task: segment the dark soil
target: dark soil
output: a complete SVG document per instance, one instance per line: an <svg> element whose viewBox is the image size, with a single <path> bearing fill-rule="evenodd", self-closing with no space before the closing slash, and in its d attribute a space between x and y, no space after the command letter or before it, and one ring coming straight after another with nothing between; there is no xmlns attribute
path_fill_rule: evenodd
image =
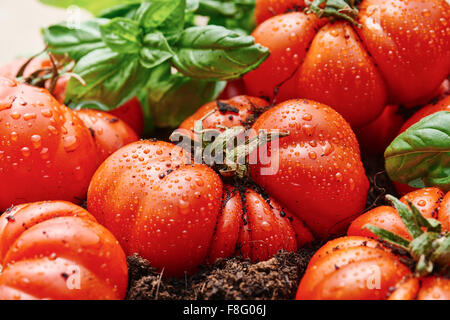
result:
<svg viewBox="0 0 450 320"><path fill-rule="evenodd" d="M183 279L161 277L161 274L151 267L148 261L136 255L128 257L130 276L130 286L128 292L127 299L138 300L268 300L277 300L294 299L297 287L310 259L314 253L324 242L305 247L295 253L281 252L276 255L270 260L253 264L249 261L236 257L218 261L211 266L202 267L194 276L187 276Z"/></svg>

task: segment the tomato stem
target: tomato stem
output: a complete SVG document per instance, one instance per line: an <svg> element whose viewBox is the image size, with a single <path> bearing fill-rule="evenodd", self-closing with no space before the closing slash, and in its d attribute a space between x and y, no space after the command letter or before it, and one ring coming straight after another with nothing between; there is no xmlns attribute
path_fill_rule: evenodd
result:
<svg viewBox="0 0 450 320"><path fill-rule="evenodd" d="M356 26L360 27L361 26L357 21L359 11L356 5L356 0L306 0L305 3L308 8L306 12L316 14L319 18L326 17L337 19L343 19L347 21Z"/></svg>
<svg viewBox="0 0 450 320"><path fill-rule="evenodd" d="M423 276L435 272L446 273L449 271L450 259L450 235L441 233L441 223L434 219L426 219L420 212L415 205L408 201L409 207L393 196L388 195L386 197L396 209L413 240L409 241L398 235L389 231L369 224L362 227L369 230L380 239L392 244L407 251L416 262L415 272L419 276ZM426 229L425 233L422 228Z"/></svg>
<svg viewBox="0 0 450 320"><path fill-rule="evenodd" d="M204 129L203 125L203 121L217 111L217 109L213 109L198 121L194 125L194 136L187 135L179 130L174 131L170 137L171 142L182 142L181 146L192 154L195 163L203 163L215 169L224 177L228 178L234 176L241 178L249 176L249 155L264 145L276 139L283 137L288 136L289 132L268 131L260 130L256 136L251 134L244 126L225 127L219 126L213 129Z"/></svg>

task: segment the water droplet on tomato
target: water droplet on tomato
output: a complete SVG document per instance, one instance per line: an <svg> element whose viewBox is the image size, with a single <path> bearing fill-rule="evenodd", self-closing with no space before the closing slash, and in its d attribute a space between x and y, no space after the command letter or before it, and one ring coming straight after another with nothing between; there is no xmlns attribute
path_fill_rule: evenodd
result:
<svg viewBox="0 0 450 320"><path fill-rule="evenodd" d="M21 150L22 155L25 157L29 157L31 154L31 152L29 148L27 147L23 147Z"/></svg>
<svg viewBox="0 0 450 320"><path fill-rule="evenodd" d="M79 145L79 141L77 137L75 136L67 136L63 138L63 145L66 152L71 152L75 151L78 147Z"/></svg>
<svg viewBox="0 0 450 320"><path fill-rule="evenodd" d="M24 120L29 121L29 120L36 119L36 114L34 113L27 113L23 116L24 118Z"/></svg>
<svg viewBox="0 0 450 320"><path fill-rule="evenodd" d="M10 136L12 141L17 141L18 139L18 133L16 132L11 132Z"/></svg>
<svg viewBox="0 0 450 320"><path fill-rule="evenodd" d="M54 126L50 125L48 126L48 130L49 130L51 134L56 135L58 134L58 131Z"/></svg>
<svg viewBox="0 0 450 320"><path fill-rule="evenodd" d="M31 138L32 143L35 149L39 149L40 148L42 143L41 144L41 140L42 140L40 135L32 135Z"/></svg>
<svg viewBox="0 0 450 320"><path fill-rule="evenodd" d="M41 158L44 159L44 160L49 158L48 148L43 148L40 153Z"/></svg>
<svg viewBox="0 0 450 320"><path fill-rule="evenodd" d="M15 111L13 111L10 115L11 118L15 120L16 120L20 119L21 115L19 112Z"/></svg>

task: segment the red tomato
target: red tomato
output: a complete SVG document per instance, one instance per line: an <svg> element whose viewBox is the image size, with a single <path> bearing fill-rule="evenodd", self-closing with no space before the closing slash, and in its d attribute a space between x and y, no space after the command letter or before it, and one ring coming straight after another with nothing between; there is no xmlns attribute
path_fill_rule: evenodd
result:
<svg viewBox="0 0 450 320"><path fill-rule="evenodd" d="M275 15L289 12L290 11L297 11L305 6L305 1L301 0L257 0L255 7L255 18L258 25Z"/></svg>
<svg viewBox="0 0 450 320"><path fill-rule="evenodd" d="M348 237L340 238L329 242L317 252L310 262L298 289L297 299L389 299L393 300L426 299L450 299L450 280L433 274L421 277L414 275L408 267L403 264L397 252L385 249L380 243L370 238L378 238L372 233L363 227L368 224L387 230L410 241L411 237L397 211L391 207L383 206L374 209L360 216L353 222L348 230ZM443 234L450 230L450 192L444 197L443 192L436 188L427 188L410 193L400 200L407 205L407 199L417 207L425 218L433 218L441 221Z"/></svg>
<svg viewBox="0 0 450 320"><path fill-rule="evenodd" d="M65 200L77 202L84 198L91 178L99 163L95 143L88 129L73 111L56 101L46 89L42 89L23 84L9 79L0 77L0 191L0 210L4 210L12 205L41 200Z"/></svg>
<svg viewBox="0 0 450 320"><path fill-rule="evenodd" d="M205 129L217 128L218 125L228 127L255 122L252 127L257 133L259 129L289 131L290 135L281 139L279 149L269 149L274 158L264 159L265 166L259 163L251 165L252 175L256 183L264 188L272 197L298 217L320 238L325 238L343 231L354 217L364 210L369 184L360 159L359 148L355 136L347 122L330 107L307 100L292 100L276 106L265 112L267 101L255 98L243 96L219 102L236 108L235 112L222 112L218 110L202 121ZM220 103L212 102L199 109L196 113L180 125L181 129L193 130L194 121L201 119L212 110L219 108ZM278 165L279 170L268 175L261 174L262 169L276 168ZM257 110L256 115L252 114L251 110ZM334 208L331 213L329 206Z"/></svg>
<svg viewBox="0 0 450 320"><path fill-rule="evenodd" d="M212 262L219 258L239 254L246 258L265 260L270 258L281 249L295 251L299 246L313 240L312 235L301 222L286 211L272 199L266 199L250 189L239 189L229 186L224 187L220 178L213 170L206 166L189 164L189 155L180 147L161 141L140 141L124 147L107 159L98 170L92 180L88 194L88 207L91 213L117 237L127 254L138 253L151 262L152 266L164 270L164 274L180 276L185 272L194 272L198 266L206 261Z"/></svg>
<svg viewBox="0 0 450 320"><path fill-rule="evenodd" d="M207 129L217 128L218 126L229 127L245 125L251 125L264 110L269 107L269 103L265 100L258 98L246 96L236 96L230 99L214 101L206 104L197 110L197 112L183 121L179 128L190 131L194 130L194 123L205 117L209 113L214 110L217 110L201 122L206 130Z"/></svg>
<svg viewBox="0 0 450 320"><path fill-rule="evenodd" d="M410 118L407 120L401 128L399 133L401 133L405 131L410 127L424 118L433 114L437 112L444 111L450 111L450 96L446 97L435 104L430 104L422 108L417 112Z"/></svg>
<svg viewBox="0 0 450 320"><path fill-rule="evenodd" d="M96 217L116 235L127 253L137 252L150 261L152 265L160 269L164 268L166 275L180 275L185 271L194 272L197 266L206 261L212 262L219 258L238 255L255 260L265 260L270 258L281 249L293 251L314 239L312 234L298 218L285 209L274 199L259 190L257 186L247 185L224 185L218 174L205 165L190 165L190 154L180 147L164 142L141 141L122 148L105 161L93 178L88 193L88 208ZM241 96L232 99L207 104L182 124L182 128L189 130L193 128L195 120L202 118L216 107L218 109L203 121L204 128L211 128L221 125L235 126L247 121L250 126L259 113L264 111L267 102L257 98Z"/></svg>
<svg viewBox="0 0 450 320"><path fill-rule="evenodd" d="M141 104L138 99L135 97L121 106L109 112L110 113L118 117L124 121L140 136L143 134L144 126L144 117ZM22 59L14 60L10 63L0 67L0 76L8 77L14 79L21 67L26 63L27 59ZM69 75L64 75L59 77L52 92L53 96L61 103L64 104L67 84L70 79ZM52 67L51 61L48 59L41 59L37 58L32 60L25 70L24 75L25 77L30 75L37 70ZM48 89L51 83L47 81L46 86Z"/></svg>
<svg viewBox="0 0 450 320"><path fill-rule="evenodd" d="M224 100L230 99L240 95L244 95L246 90L245 89L245 85L243 79L237 79L239 80L228 81L227 85L221 94L220 93L219 99Z"/></svg>
<svg viewBox="0 0 450 320"><path fill-rule="evenodd" d="M138 135L138 136L142 136L144 129L144 116L141 104L137 97L132 98L132 99L121 106L113 110L109 111L109 113L116 116L122 120L130 126Z"/></svg>
<svg viewBox="0 0 450 320"><path fill-rule="evenodd" d="M296 300L329 300L333 299L352 300L361 300L382 299L399 300L450 299L450 280L442 277L430 276L419 278L414 277L410 269L400 261L399 257L383 247L376 241L369 238L356 236L349 236L330 241L317 251L310 262L298 288Z"/></svg>
<svg viewBox="0 0 450 320"><path fill-rule="evenodd" d="M124 146L128 144L139 140L139 138L135 132L125 122L114 116L108 113L95 110L84 109L84 110L75 111L78 116L89 129L97 147L100 161L103 161L113 153Z"/></svg>
<svg viewBox="0 0 450 320"><path fill-rule="evenodd" d="M257 132L261 129L270 130L277 129L283 132L288 131L290 135L280 140L280 145L278 149L269 148L269 158L267 164L259 163L251 166L252 176L256 182L285 207L305 222L315 235L321 238L327 238L344 230L355 216L361 213L365 206L369 184L361 161L358 143L355 136L348 123L336 112L328 106L308 100L290 100L276 106L261 115L252 127ZM278 165L279 169L271 174L263 174L262 169L276 168Z"/></svg>
<svg viewBox="0 0 450 320"><path fill-rule="evenodd" d="M444 0L396 0L392 1L376 0L363 0L358 6L359 12L356 20L362 26L358 27L344 21L330 22L326 19L318 19L316 15L299 12L285 13L286 9L293 7L293 2L281 2L274 0L258 0L257 5L257 21L265 20L268 12L275 16L266 20L257 27L253 34L257 42L269 48L272 54L261 66L243 77L249 94L273 98L278 90L277 101L299 97L315 100L331 106L344 116L353 126L361 126L374 120L379 116L387 102L409 105L414 105L433 94L448 74L450 69L450 28L446 22L450 19L450 7ZM304 1L297 1L298 10L305 8Z"/></svg>
<svg viewBox="0 0 450 320"><path fill-rule="evenodd" d="M347 234L351 236L362 236L376 238L374 234L368 230L363 228L364 225L371 224L400 235L405 239L412 240L402 220L394 208L386 206L380 206L362 215L353 221L348 230ZM444 231L450 231L450 215L449 211L450 201L450 195L447 195L444 202L444 193L437 188L426 188L411 192L400 199L405 204L407 204L406 198L413 203L421 212L425 218L433 218L440 221Z"/></svg>
<svg viewBox="0 0 450 320"><path fill-rule="evenodd" d="M41 202L20 205L9 210L0 217L0 264L4 267L0 276L0 300L45 299L63 300L72 299L124 299L127 290L128 274L126 256L114 236L97 222L87 211L71 203L61 201Z"/></svg>
<svg viewBox="0 0 450 320"><path fill-rule="evenodd" d="M387 105L381 115L374 121L362 127L355 128L355 132L359 142L363 154L374 155L382 155L397 135L400 128L404 122L403 116L398 113L399 107L395 105Z"/></svg>

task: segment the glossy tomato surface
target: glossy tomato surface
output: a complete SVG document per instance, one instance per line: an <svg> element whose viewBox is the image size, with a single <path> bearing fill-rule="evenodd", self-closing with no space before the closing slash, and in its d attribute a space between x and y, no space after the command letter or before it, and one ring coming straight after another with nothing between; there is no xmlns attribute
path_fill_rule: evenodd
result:
<svg viewBox="0 0 450 320"><path fill-rule="evenodd" d="M425 218L433 218L441 222L443 232L449 231L450 221L450 213L449 209L450 203L450 194L446 195L438 188L425 188L410 192L400 199L404 204L408 204L408 200L417 207ZM350 236L362 236L376 238L374 234L368 230L363 228L367 223L392 232L411 241L411 237L398 213L393 207L385 206L380 206L362 215L353 221L348 230L347 234Z"/></svg>
<svg viewBox="0 0 450 320"><path fill-rule="evenodd" d="M419 278L415 277L409 268L401 262L399 257L376 241L369 238L358 236L348 236L330 241L320 248L312 258L298 288L296 299L301 300L410 300L416 299L421 300L450 300L450 280L440 276L430 276Z"/></svg>
<svg viewBox="0 0 450 320"><path fill-rule="evenodd" d="M77 203L84 198L91 178L99 164L95 143L89 130L73 111L56 101L46 89L42 89L23 84L6 78L0 78L0 191L0 210L4 210L12 205L41 200L66 200Z"/></svg>
<svg viewBox="0 0 450 320"><path fill-rule="evenodd" d="M115 109L108 112L126 122L140 137L143 133L144 129L144 117L141 104L138 99L135 97L129 101ZM21 68L28 60L25 58L14 60L7 64L0 66L0 75L9 78L14 79ZM67 83L70 79L70 75L62 75L57 80L52 93L56 100L63 104L65 103ZM24 74L25 78L38 70L45 69L47 70L52 67L51 60L44 58L34 58L25 69ZM47 81L45 86L48 90L50 87L50 81Z"/></svg>
<svg viewBox="0 0 450 320"><path fill-rule="evenodd" d="M252 178L273 197L302 220L319 238L326 238L333 234L342 232L355 217L361 213L365 206L369 184L360 157L359 145L354 134L349 125L338 113L328 106L308 100L289 100L274 107L261 115L252 127L257 132L261 130L278 130L282 132L289 132L289 136L279 139L279 147L273 147L270 142L267 154L262 156L259 162L251 166Z"/></svg>
<svg viewBox="0 0 450 320"><path fill-rule="evenodd" d="M398 213L393 207L381 206L365 213L353 221L348 230L348 237L332 240L316 252L310 262L298 289L297 299L388 299L393 300L436 299L450 300L450 280L437 275L418 277L403 263L404 261L397 251L383 247L374 234L364 227L369 224L386 230L411 241L410 235ZM400 199L407 206L409 201L417 207L425 218L433 218L441 222L443 233L448 232L450 224L450 192L446 195L440 190L436 188L426 188L412 192Z"/></svg>
<svg viewBox="0 0 450 320"><path fill-rule="evenodd" d="M267 199L251 189L233 187L228 185L224 187L220 177L211 169L205 165L188 163L190 156L180 147L162 141L140 141L124 147L107 159L98 170L92 180L88 195L88 207L91 213L117 237L127 254L138 253L166 275L180 276L187 272L195 272L199 265L238 254L253 260L265 260L270 258L281 249L292 251L313 240L313 236L300 220L293 216L272 199Z"/></svg>
<svg viewBox="0 0 450 320"><path fill-rule="evenodd" d="M278 102L291 98L306 98L319 101L332 107L344 116L352 126L362 126L376 119L381 113L387 102L412 106L416 105L431 97L448 74L450 69L450 6L445 0L396 0L392 1L376 0L363 0L358 6L357 26L345 21L330 21L324 18L320 19L314 14L304 13L305 3L301 1L258 0L256 7L256 20L261 22L253 33L257 42L269 48L272 54L261 66L244 77L248 94L276 98Z"/></svg>
<svg viewBox="0 0 450 320"><path fill-rule="evenodd" d="M241 96L228 100L222 100L207 104L180 125L181 129L192 130L195 123L213 110L216 110L202 121L203 127L207 129L235 126L245 124L252 127L253 132L278 130L278 132L289 132L288 136L276 141L280 147L268 148L268 153L259 150L259 160L250 165L252 176L256 183L284 207L302 220L315 235L322 238L344 231L350 222L364 209L368 188L368 181L361 163L358 142L348 123L332 109L324 105L308 100L292 100L269 108L265 100L245 96ZM227 112L220 112L220 106L224 104L236 108L233 112L229 107ZM334 209L328 210L331 205Z"/></svg>
<svg viewBox="0 0 450 320"><path fill-rule="evenodd" d="M0 217L0 263L3 268L0 278L0 300L8 300L51 299L55 300L90 299L123 299L126 293L128 280L128 272L125 254L112 234L96 222L95 218L83 209L71 203L59 201L22 204L7 211Z"/></svg>
<svg viewBox="0 0 450 320"><path fill-rule="evenodd" d="M387 105L379 117L367 125L361 127L355 128L355 133L358 139L362 153L369 155L383 155L386 149L395 138L404 122L404 118L399 112L399 106L395 105Z"/></svg>
<svg viewBox="0 0 450 320"><path fill-rule="evenodd" d="M123 121L117 117L105 112L87 109L81 109L83 110L76 111L76 113L90 131L91 134L94 139L97 148L100 161L103 161L113 153L124 146L131 143L139 140L138 135Z"/></svg>

